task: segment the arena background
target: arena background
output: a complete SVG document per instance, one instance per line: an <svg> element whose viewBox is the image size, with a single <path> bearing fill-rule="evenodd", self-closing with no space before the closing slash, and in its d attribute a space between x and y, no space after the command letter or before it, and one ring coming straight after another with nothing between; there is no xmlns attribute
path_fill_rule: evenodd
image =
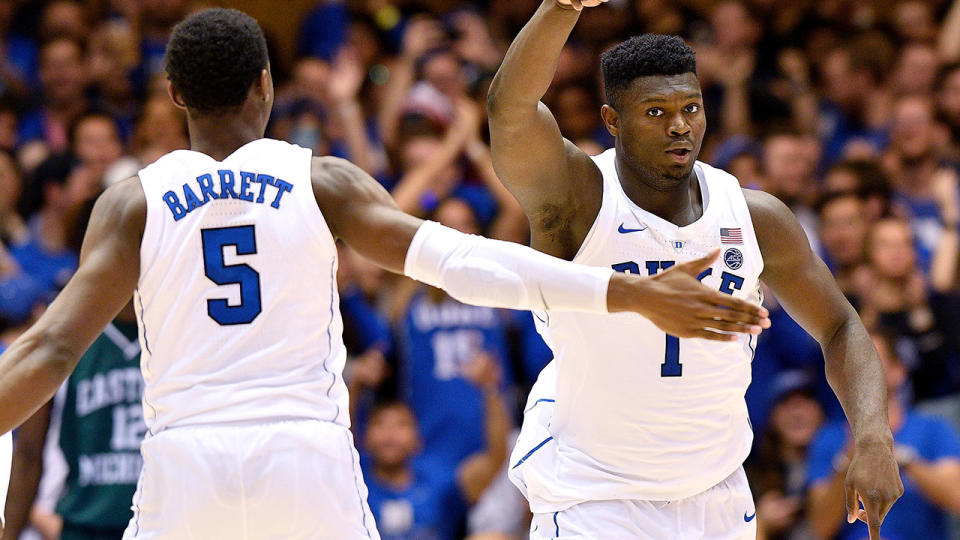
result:
<svg viewBox="0 0 960 540"><path fill-rule="evenodd" d="M960 307L957 260L960 198L960 3L946 0L612 0L603 7L586 10L563 54L554 84L545 98L567 137L592 155L613 143L600 122L599 53L617 41L641 32L680 33L696 50L708 121L702 160L734 173L745 187L765 189L788 203L865 322L884 357L906 495L894 508L883 531L889 540L960 538L960 529L950 516L960 512ZM268 135L352 160L380 181L406 211L465 230L525 244L527 220L491 170L484 109L485 90L512 38L540 3L536 0L478 2L362 0L358 1L0 0L0 351L24 331L76 268L79 244L91 203L107 184L129 177L159 156L188 145L183 115L166 98L162 48L172 25L193 10L216 6L240 8L260 20L270 44L277 99ZM376 269L342 246L339 281L350 360L345 376L351 387L354 429L384 539L521 538L529 518L523 500L500 474L464 489L459 474L478 455L503 462L514 435L503 436L500 428L517 426L527 390L551 354L534 331L530 314L469 307ZM847 446L840 407L827 386L819 347L766 295L774 326L760 338L754 361L754 383L746 396L757 440L747 468L755 496L762 539L864 538L865 530L846 526L839 490ZM135 477L102 467L134 458L143 429L129 408L121 429L116 413L85 419L52 406L19 431L16 467L31 472L15 480L7 507L9 539L27 513L34 527L20 538L57 538L62 527L94 530L128 520ZM66 478L56 444L65 440L68 459L88 467L86 476ZM75 449L97 437L112 439L109 460ZM100 359L88 354L74 384L95 384ZM507 419L493 417L483 398L492 391L507 408ZM121 446L108 435L124 432Z"/></svg>

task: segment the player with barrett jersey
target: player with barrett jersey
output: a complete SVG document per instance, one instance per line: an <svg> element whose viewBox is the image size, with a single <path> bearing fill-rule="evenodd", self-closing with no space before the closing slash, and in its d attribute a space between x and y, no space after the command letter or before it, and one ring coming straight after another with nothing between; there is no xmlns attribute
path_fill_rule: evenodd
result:
<svg viewBox="0 0 960 540"><path fill-rule="evenodd" d="M735 178L696 160L705 132L703 101L693 51L677 36L642 35L604 52L602 67L607 101L600 112L616 146L593 159L563 138L550 111L540 101L552 81L561 51L583 8L598 5L603 0L546 0L515 39L491 86L488 97L493 161L499 177L518 199L531 222L533 248L570 261L650 277L720 248L723 256L697 276L709 288L760 305L759 280L767 284L794 319L822 344L828 376L856 433L856 451L847 475L847 515L870 522L871 539L878 540L881 520L902 490L893 455L880 362L862 323L838 289L825 265L812 253L797 220L781 202L762 192L742 189ZM556 355L530 394L521 435L510 463L510 476L529 500L534 515L530 538L755 538L755 510L742 466L753 441L743 394L750 382L754 337L745 335L723 344L665 333L656 319L635 314L560 313L549 309L534 313L539 330Z"/></svg>
<svg viewBox="0 0 960 540"><path fill-rule="evenodd" d="M53 395L83 352L132 295L138 315L147 435L141 447L144 465L133 500L134 514L123 536L129 539L287 538L346 540L379 538L369 509L349 426L347 393L341 376L345 358L336 282L338 238L375 263L442 289L461 301L497 307L601 312L634 311L661 322L663 329L686 336L707 335L718 341L736 340L736 333L757 333L770 323L763 308L704 287L695 278L716 257L715 253L648 279L557 260L524 247L468 235L402 213L375 180L345 160L312 156L308 149L263 137L274 99L265 39L255 20L235 10L214 9L193 14L175 27L167 47L168 90L174 102L186 110L191 149L169 153L134 177L109 187L95 204L76 273L42 317L0 357L0 434L13 429Z"/></svg>

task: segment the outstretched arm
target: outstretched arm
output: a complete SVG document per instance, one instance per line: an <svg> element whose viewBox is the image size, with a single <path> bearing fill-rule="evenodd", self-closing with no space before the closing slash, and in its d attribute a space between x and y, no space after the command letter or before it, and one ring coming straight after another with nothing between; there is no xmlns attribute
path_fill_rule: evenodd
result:
<svg viewBox="0 0 960 540"><path fill-rule="evenodd" d="M871 540L879 540L880 523L903 490L892 449L893 439L887 417L886 386L879 358L871 340L857 314L840 291L826 266L812 251L799 223L787 207L773 196L758 191L744 190L764 260L764 270L761 277L787 311L821 346L825 358L827 378L842 405L852 429L855 447L853 457L846 475L845 490L848 519L861 518L869 524ZM865 510L858 513L857 497L863 502Z"/></svg>
<svg viewBox="0 0 960 540"><path fill-rule="evenodd" d="M95 206L84 241L78 271L39 320L0 357L0 434L9 431L22 423L52 397L63 381L71 373L82 354L130 299L137 285L139 274L139 248L146 216L146 202L138 179L133 178L112 186L100 197Z"/></svg>
<svg viewBox="0 0 960 540"><path fill-rule="evenodd" d="M540 101L553 80L563 46L579 17L579 11L560 7L555 0L544 0L540 7L513 42L489 89L488 107L493 165L500 179L515 196L530 218L536 232L538 222L549 209L560 209L565 215L582 216L585 222L592 223L600 207L602 192L600 172L587 155L563 137L556 121L549 109ZM534 246L557 256L573 256L539 244L535 234ZM573 239L577 246L582 238Z"/></svg>
<svg viewBox="0 0 960 540"><path fill-rule="evenodd" d="M639 313L673 335L728 341L732 336L708 330L757 333L769 323L763 308L718 292L701 285L695 278L716 257L716 253L701 260L676 266L677 270L652 278L642 278L602 268L584 266L560 260L519 245L461 233L433 222L425 222L400 211L388 194L374 179L349 162L335 158L314 158L312 172L314 192L319 206L333 232L358 252L382 267L443 289L463 302L502 308L607 312L630 311Z"/></svg>

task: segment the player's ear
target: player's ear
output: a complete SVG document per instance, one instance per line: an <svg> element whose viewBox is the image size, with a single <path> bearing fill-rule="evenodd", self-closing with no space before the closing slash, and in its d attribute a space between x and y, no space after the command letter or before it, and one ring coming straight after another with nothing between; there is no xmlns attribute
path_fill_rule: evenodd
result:
<svg viewBox="0 0 960 540"><path fill-rule="evenodd" d="M268 67L262 70L260 76L260 98L265 102L269 102L272 100L273 90L272 78L268 64Z"/></svg>
<svg viewBox="0 0 960 540"><path fill-rule="evenodd" d="M185 110L186 106L180 94L176 89L172 83L172 82L168 80L167 87L168 94L176 107Z"/></svg>
<svg viewBox="0 0 960 540"><path fill-rule="evenodd" d="M604 104L601 108L601 114L605 127L612 136L617 137L619 136L619 115L615 109L608 104Z"/></svg>

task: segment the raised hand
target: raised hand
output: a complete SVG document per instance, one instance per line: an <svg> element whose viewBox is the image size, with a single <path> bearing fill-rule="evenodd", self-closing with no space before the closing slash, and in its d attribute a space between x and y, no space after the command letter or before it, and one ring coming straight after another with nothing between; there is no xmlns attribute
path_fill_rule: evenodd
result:
<svg viewBox="0 0 960 540"><path fill-rule="evenodd" d="M339 103L355 99L361 88L366 76L366 72L356 51L351 47L347 46L340 49L333 61L327 84L327 93L332 102Z"/></svg>
<svg viewBox="0 0 960 540"><path fill-rule="evenodd" d="M844 485L847 519L851 524L858 519L868 524L869 540L881 540L880 529L883 520L893 504L903 494L903 487L892 447L878 441L855 445L853 457L849 466ZM864 506L861 510L858 502Z"/></svg>
<svg viewBox="0 0 960 540"><path fill-rule="evenodd" d="M402 43L402 53L404 57L415 60L430 50L442 44L445 38L443 26L436 20L425 16L411 18L404 32Z"/></svg>
<svg viewBox="0 0 960 540"><path fill-rule="evenodd" d="M705 257L673 266L664 272L648 278L619 273L612 277L608 291L608 307L610 311L633 311L642 315L668 334L685 338L700 338L718 341L732 341L737 339L736 333L760 334L761 330L770 326L769 313L765 308L706 287L696 278L713 264L719 254L718 248Z"/></svg>
<svg viewBox="0 0 960 540"><path fill-rule="evenodd" d="M462 370L464 377L481 390L494 391L498 388L501 378L500 368L491 354L486 351L481 351L476 354L474 358L470 363L463 365Z"/></svg>

